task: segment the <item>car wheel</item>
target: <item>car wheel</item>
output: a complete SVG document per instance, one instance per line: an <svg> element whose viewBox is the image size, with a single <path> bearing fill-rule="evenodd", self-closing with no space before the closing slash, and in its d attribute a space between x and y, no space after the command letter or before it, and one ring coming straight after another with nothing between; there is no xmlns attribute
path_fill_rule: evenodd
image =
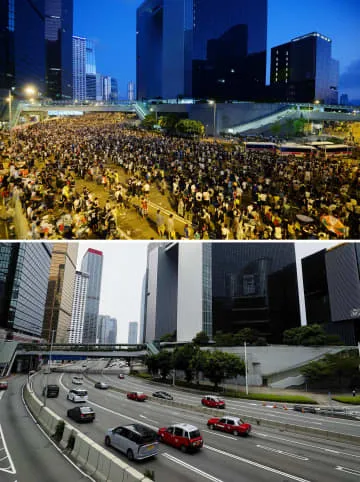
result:
<svg viewBox="0 0 360 482"><path fill-rule="evenodd" d="M236 430L233 430L232 433L234 436L238 436L239 434L240 433Z"/></svg>
<svg viewBox="0 0 360 482"><path fill-rule="evenodd" d="M210 430L214 430L214 428L215 428L213 424L211 424L208 426Z"/></svg>
<svg viewBox="0 0 360 482"><path fill-rule="evenodd" d="M105 439L105 445L108 447L112 446L111 445L111 441L109 436L106 436Z"/></svg>
<svg viewBox="0 0 360 482"><path fill-rule="evenodd" d="M134 455L132 450L130 448L127 452L127 457L129 461L133 461L134 459Z"/></svg>
<svg viewBox="0 0 360 482"><path fill-rule="evenodd" d="M185 445L181 445L180 449L182 453L186 453L187 451L187 449Z"/></svg>

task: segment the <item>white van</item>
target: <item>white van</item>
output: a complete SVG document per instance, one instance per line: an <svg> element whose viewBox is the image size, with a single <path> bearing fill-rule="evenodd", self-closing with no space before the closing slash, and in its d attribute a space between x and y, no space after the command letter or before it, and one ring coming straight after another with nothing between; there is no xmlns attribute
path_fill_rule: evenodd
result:
<svg viewBox="0 0 360 482"><path fill-rule="evenodd" d="M71 389L67 395L67 399L74 402L86 402L88 399L88 393L86 390L78 389Z"/></svg>

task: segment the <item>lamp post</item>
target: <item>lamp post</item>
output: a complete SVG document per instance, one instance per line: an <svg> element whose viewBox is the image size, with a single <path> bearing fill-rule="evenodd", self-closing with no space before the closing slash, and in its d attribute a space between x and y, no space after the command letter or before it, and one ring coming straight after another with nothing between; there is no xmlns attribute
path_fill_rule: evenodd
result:
<svg viewBox="0 0 360 482"><path fill-rule="evenodd" d="M213 135L215 139L217 133L216 130L216 101L214 100L209 100L208 103L213 106Z"/></svg>
<svg viewBox="0 0 360 482"><path fill-rule="evenodd" d="M44 406L46 406L47 393L48 387L48 383L49 375L51 368L52 353L53 349L54 339L56 331L54 328L52 331L51 329L51 340L49 356L48 361L48 368L46 372L46 383L44 389Z"/></svg>

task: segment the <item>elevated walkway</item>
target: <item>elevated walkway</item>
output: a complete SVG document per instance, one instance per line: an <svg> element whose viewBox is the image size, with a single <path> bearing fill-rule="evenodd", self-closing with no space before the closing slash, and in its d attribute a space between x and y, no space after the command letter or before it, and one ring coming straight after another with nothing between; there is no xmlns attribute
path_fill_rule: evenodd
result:
<svg viewBox="0 0 360 482"><path fill-rule="evenodd" d="M151 355L157 355L159 353L159 349L156 347L154 343L147 343L146 345L148 353Z"/></svg>

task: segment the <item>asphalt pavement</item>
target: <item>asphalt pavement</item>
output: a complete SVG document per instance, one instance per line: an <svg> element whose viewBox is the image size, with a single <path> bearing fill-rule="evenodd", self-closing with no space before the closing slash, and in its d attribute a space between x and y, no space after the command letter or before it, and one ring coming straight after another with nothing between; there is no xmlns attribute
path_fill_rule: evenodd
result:
<svg viewBox="0 0 360 482"><path fill-rule="evenodd" d="M82 473L68 461L61 454L40 430L24 406L22 398L22 387L26 380L25 376L16 376L10 379L8 391L0 392L0 482L58 482L62 481L73 482L86 482L92 480Z"/></svg>
<svg viewBox="0 0 360 482"><path fill-rule="evenodd" d="M353 481L360 478L360 448L348 444L324 440L262 427L253 427L253 432L249 437L243 438L207 430L207 415L187 409L162 405L151 400L141 403L128 400L125 394L109 390L105 391L95 390L93 382L85 379L83 386L89 393L89 405L96 411L96 419L93 424L81 425L71 421L73 425L99 444L103 446L106 429L137 421L156 429L177 422L187 422L195 425L200 429L205 441L204 449L194 454L185 454L169 446L161 445L160 453L155 459L131 464L142 473L147 469L155 471L155 482L180 482L210 480L216 482L258 482L287 481L310 482ZM58 380L60 386L59 398L47 400L47 405L60 416L66 418L66 410L74 404L66 400L66 393L72 386L72 374L53 374L50 375L52 383ZM111 377L97 375L93 378L109 381L114 385L131 390L142 390L149 395L157 389L131 377L121 380ZM247 420L244 411L257 408L248 404L248 408L241 405L227 408L224 413L233 413L241 407L241 415ZM44 377L36 375L34 379L34 389L40 395ZM288 410L283 416L300 417L309 420L315 420L311 414L290 414ZM115 450L110 451L122 459L127 459ZM195 398L193 394L181 393L183 397ZM197 404L201 397L197 396ZM259 410L267 410L259 406ZM272 415L277 410L273 408Z"/></svg>

